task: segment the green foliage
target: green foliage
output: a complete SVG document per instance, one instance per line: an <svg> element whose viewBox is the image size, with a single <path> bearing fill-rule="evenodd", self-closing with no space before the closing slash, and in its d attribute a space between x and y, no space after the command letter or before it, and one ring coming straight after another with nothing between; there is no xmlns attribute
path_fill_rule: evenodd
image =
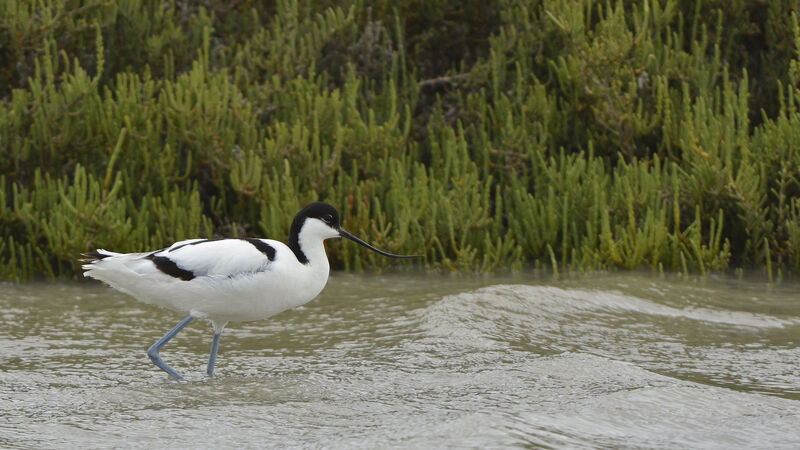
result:
<svg viewBox="0 0 800 450"><path fill-rule="evenodd" d="M763 267L769 274L800 271L800 34L795 2L646 0L632 2L577 0L466 2L281 0L261 8L252 2L127 0L41 1L11 0L0 6L0 278L72 276L79 271L78 254L98 247L127 252L158 248L183 238L250 235L286 239L292 216L307 202L324 199L339 207L346 228L387 251L422 254L425 267L456 271L485 271L531 264L560 271L616 268L707 272L726 270L730 265ZM347 245L329 245L335 268L385 268L397 263Z"/></svg>

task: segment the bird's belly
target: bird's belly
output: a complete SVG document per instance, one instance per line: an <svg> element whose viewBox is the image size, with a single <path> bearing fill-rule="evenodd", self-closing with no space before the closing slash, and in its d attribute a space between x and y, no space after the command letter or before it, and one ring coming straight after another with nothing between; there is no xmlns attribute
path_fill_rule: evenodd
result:
<svg viewBox="0 0 800 450"><path fill-rule="evenodd" d="M244 278L220 280L216 282L216 288L209 288L206 292L212 294L206 297L205 301L196 301L189 312L198 317L203 317L218 321L227 321L234 322L263 320L286 310L300 306L314 299L322 291L326 280L321 283L295 280L290 277L284 277L279 282L275 282L275 276L264 276L255 275Z"/></svg>

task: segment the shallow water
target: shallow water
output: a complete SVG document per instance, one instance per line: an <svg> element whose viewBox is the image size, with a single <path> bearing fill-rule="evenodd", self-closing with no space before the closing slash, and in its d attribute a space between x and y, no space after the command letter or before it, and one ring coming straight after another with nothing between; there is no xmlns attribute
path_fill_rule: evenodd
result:
<svg viewBox="0 0 800 450"><path fill-rule="evenodd" d="M145 350L183 317L149 306L94 283L4 284L0 293L0 447L256 447L409 448L542 446L549 447L620 447L787 448L800 446L800 284L776 285L724 278L687 281L632 274L598 275L563 281L537 281L530 276L468 278L427 275L353 275L336 273L321 296L306 306L261 322L228 325L223 335L214 379L204 375L213 330L208 322L194 321L161 351L164 359L187 379L174 382L149 362Z"/></svg>

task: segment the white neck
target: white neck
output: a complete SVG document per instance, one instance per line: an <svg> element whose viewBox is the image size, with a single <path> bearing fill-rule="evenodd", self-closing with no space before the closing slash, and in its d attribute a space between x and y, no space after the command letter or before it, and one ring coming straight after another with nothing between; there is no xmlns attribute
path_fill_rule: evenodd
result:
<svg viewBox="0 0 800 450"><path fill-rule="evenodd" d="M298 240L301 250L305 255L308 260L308 265L325 271L326 276L329 270L329 261L325 249L323 240L322 240L315 236L309 238L307 235L305 240L302 231L299 235Z"/></svg>
<svg viewBox="0 0 800 450"><path fill-rule="evenodd" d="M329 269L329 262L325 251L324 240L329 238L338 237L338 233L318 219L309 219L304 223L297 236L297 241L300 249L308 260L308 264L315 267L315 271L323 271L327 277Z"/></svg>
<svg viewBox="0 0 800 450"><path fill-rule="evenodd" d="M303 226L298 236L298 243L301 250L307 259L307 263L300 266L304 269L301 272L305 274L297 287L298 290L306 293L300 296L302 300L301 304L312 299L318 295L324 287L329 276L330 266L329 261L324 248L324 241L315 226Z"/></svg>

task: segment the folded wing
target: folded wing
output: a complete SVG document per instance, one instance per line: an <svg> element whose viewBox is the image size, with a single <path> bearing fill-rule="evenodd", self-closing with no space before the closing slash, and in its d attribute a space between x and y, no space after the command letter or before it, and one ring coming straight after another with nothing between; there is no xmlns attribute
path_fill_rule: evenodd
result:
<svg viewBox="0 0 800 450"><path fill-rule="evenodd" d="M179 242L166 249L149 254L144 258L153 262L156 268L167 275L175 277L185 281L189 281L197 277L235 277L270 270L271 262L275 259L276 249L265 240L247 238L242 239L193 240Z"/></svg>

